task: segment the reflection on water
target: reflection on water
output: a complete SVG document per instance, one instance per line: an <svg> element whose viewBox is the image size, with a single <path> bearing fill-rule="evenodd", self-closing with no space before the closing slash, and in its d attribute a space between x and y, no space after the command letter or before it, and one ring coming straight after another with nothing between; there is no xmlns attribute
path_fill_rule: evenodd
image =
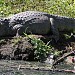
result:
<svg viewBox="0 0 75 75"><path fill-rule="evenodd" d="M38 62L32 62L18 61L2 61L4 60L0 61L0 75L75 75L74 73L70 73L66 72L68 73L63 72L59 72L45 71L39 71L35 70L23 69L19 69L15 66L24 65L29 65L27 64L40 66L44 66L47 64L43 64ZM64 66L67 70L67 68L72 69L73 69L73 65L63 65L61 64L60 66L56 66L61 69L62 68L63 70ZM12 67L13 66L15 67Z"/></svg>

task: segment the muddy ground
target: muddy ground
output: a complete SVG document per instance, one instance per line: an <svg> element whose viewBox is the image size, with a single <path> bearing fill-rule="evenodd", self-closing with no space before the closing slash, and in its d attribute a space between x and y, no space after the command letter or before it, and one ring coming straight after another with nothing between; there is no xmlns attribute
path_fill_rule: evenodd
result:
<svg viewBox="0 0 75 75"><path fill-rule="evenodd" d="M0 40L0 59L4 59L11 60L9 59L14 60L26 60L30 61L34 60L34 50L33 46L26 37L21 37L20 39L15 37L1 37ZM60 36L60 38L58 42L52 41L51 40L50 45L52 45L55 49L56 50L60 50L58 51L62 50L64 52L60 55L62 56L63 54L75 49L75 38L73 37L72 37L68 39L67 40L64 36ZM41 39L46 43L51 39L47 36L48 37L42 37Z"/></svg>
<svg viewBox="0 0 75 75"><path fill-rule="evenodd" d="M27 38L23 38L21 39L13 37L3 37L2 39L1 37L0 46L0 59L5 59L10 60L8 59L15 60L33 60L34 55L33 57L33 55L34 51L33 53L33 48L31 44L28 42Z"/></svg>

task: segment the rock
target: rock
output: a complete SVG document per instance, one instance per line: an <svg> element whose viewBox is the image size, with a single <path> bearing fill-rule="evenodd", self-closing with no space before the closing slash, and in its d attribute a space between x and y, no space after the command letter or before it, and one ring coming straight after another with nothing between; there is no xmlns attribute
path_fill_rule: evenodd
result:
<svg viewBox="0 0 75 75"><path fill-rule="evenodd" d="M48 64L51 64L52 65L54 61L53 59L54 55L49 55L45 61L44 62Z"/></svg>

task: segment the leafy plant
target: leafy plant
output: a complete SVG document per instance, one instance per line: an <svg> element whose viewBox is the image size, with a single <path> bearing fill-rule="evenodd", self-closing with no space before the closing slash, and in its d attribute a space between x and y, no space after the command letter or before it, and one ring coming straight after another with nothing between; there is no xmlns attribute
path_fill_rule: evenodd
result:
<svg viewBox="0 0 75 75"><path fill-rule="evenodd" d="M24 32L25 36L29 38L33 46L35 51L34 50L34 54L35 58L33 59L41 60L47 57L49 53L50 54L54 52L53 51L52 49L53 49L51 45L45 44L42 40L41 41L39 37L38 39L34 37L31 37L25 33Z"/></svg>
<svg viewBox="0 0 75 75"><path fill-rule="evenodd" d="M54 55L55 57L59 57L62 53L62 51L55 50L54 53Z"/></svg>
<svg viewBox="0 0 75 75"><path fill-rule="evenodd" d="M65 34L64 35L66 39L70 39L71 37L71 35Z"/></svg>
<svg viewBox="0 0 75 75"><path fill-rule="evenodd" d="M45 56L46 58L48 54L52 53L52 48L49 44L49 46L45 44L42 40L38 39L33 39L32 38L31 43L34 44L34 48L35 50L34 55L36 56L35 59L37 59L41 60L43 58L44 60Z"/></svg>

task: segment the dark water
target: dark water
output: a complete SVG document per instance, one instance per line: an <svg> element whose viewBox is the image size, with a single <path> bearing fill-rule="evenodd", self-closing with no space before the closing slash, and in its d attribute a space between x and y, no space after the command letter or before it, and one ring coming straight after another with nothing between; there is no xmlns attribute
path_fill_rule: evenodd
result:
<svg viewBox="0 0 75 75"><path fill-rule="evenodd" d="M18 69L19 64L20 65L35 65L40 66L44 66L47 64L43 64L38 62L32 62L18 61L9 61L5 60L3 61L4 60L0 61L0 75L75 75L74 73L63 72L59 72L45 71L39 71L35 70L23 69L24 68ZM64 65L61 64L60 66L56 66L60 69L65 69L63 68L68 69L73 69L73 66L75 65L68 65L62 64Z"/></svg>

